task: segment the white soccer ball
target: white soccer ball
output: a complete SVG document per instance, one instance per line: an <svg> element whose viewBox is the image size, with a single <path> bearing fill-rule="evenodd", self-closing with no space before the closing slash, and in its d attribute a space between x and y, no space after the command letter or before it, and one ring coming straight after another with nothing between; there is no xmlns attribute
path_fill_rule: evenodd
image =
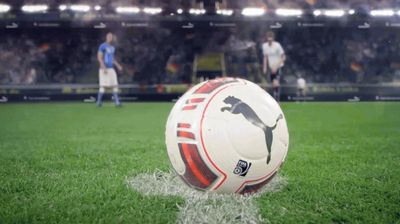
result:
<svg viewBox="0 0 400 224"><path fill-rule="evenodd" d="M166 126L166 142L168 154L173 167L186 184L198 190L226 193L239 193L243 194L255 192L270 181L280 168L287 155L289 139L286 121L283 113L279 105L270 95L257 85L249 81L236 78L221 78L201 83L193 87L180 98L171 111Z"/></svg>

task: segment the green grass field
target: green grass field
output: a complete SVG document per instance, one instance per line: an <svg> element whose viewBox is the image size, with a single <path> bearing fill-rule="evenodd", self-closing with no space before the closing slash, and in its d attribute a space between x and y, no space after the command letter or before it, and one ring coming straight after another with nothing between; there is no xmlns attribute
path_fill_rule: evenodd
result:
<svg viewBox="0 0 400 224"><path fill-rule="evenodd" d="M127 186L127 179L140 173L158 170L168 171L170 167L164 143L164 126L172 103L141 103L127 104L122 108L114 108L110 103L100 109L91 104L62 103L56 104L14 104L0 105L0 223L175 223L179 205L185 202L182 198L166 197L145 197ZM291 103L282 105L289 126L290 138L289 155L280 173L288 179L288 185L279 192L265 194L256 201L265 220L276 223L400 223L400 103L311 103L299 104Z"/></svg>

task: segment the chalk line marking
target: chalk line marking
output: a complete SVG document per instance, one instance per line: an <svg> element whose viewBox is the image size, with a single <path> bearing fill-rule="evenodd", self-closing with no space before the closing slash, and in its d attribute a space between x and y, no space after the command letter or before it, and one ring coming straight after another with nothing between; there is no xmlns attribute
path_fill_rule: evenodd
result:
<svg viewBox="0 0 400 224"><path fill-rule="evenodd" d="M128 186L141 193L147 196L175 196L185 198L185 205L178 205L179 211L177 223L247 223L264 223L265 221L259 213L259 210L254 199L266 193L277 192L284 188L287 184L287 179L278 175L274 177L271 181L258 192L250 195L228 194L220 194L203 192L197 191L189 187L172 171L168 172L157 171L154 173L146 173L140 174L128 180Z"/></svg>

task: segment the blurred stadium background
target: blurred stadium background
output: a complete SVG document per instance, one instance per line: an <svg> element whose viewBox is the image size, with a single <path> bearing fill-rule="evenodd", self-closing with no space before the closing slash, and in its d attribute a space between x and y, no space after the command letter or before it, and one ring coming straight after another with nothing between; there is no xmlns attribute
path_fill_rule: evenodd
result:
<svg viewBox="0 0 400 224"><path fill-rule="evenodd" d="M193 0L143 1L22 1L2 1L0 8L0 101L92 100L96 95L98 78L97 47L103 42L106 31L113 31L117 37L117 57L126 69L119 76L123 100L174 100L191 85L203 79L219 76L229 76L242 77L256 82L268 88L267 78L261 74L262 55L261 48L267 30L273 30L286 52L287 60L282 72L282 100L296 100L296 79L301 76L307 81L306 100L399 100L400 62L399 1L322 1L318 0L290 1L260 0L232 1L199 1Z"/></svg>

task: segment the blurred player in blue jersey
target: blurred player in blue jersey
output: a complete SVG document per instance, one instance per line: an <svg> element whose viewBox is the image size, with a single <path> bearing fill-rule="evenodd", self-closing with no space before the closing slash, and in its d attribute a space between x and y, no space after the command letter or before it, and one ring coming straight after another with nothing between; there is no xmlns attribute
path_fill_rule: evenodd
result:
<svg viewBox="0 0 400 224"><path fill-rule="evenodd" d="M121 104L118 95L118 83L117 76L116 72L113 67L115 65L119 71L122 71L122 66L115 60L114 56L115 52L115 48L112 44L114 38L113 33L109 32L106 36L106 42L102 43L99 47L97 57L100 66L99 73L99 86L100 86L98 94L97 102L97 106L100 107L102 106L102 99L105 92L105 88L112 88L114 100L115 100L115 105L119 107Z"/></svg>

